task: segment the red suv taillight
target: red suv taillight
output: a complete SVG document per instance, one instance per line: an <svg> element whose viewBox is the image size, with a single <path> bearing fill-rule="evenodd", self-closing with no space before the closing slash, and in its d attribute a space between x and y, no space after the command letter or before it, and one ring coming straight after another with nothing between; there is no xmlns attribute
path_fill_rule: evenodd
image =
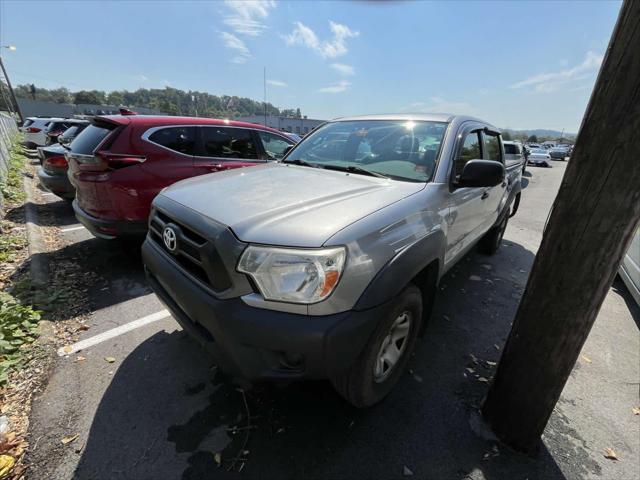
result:
<svg viewBox="0 0 640 480"><path fill-rule="evenodd" d="M26 130L27 133L37 133L41 131L41 129L40 128L32 127L28 127Z"/></svg>
<svg viewBox="0 0 640 480"><path fill-rule="evenodd" d="M64 156L54 156L46 159L45 158L44 164L45 168L46 166L58 168L63 168L68 166L68 162Z"/></svg>
<svg viewBox="0 0 640 480"><path fill-rule="evenodd" d="M95 156L106 164L107 168L114 170L115 169L119 169L139 164L145 161L146 157L142 156L125 154L117 154L105 152L96 152Z"/></svg>

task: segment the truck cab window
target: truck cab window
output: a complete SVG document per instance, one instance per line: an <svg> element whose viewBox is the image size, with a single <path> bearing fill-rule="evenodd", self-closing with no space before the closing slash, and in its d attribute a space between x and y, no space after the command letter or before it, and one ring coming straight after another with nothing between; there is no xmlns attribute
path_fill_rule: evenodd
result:
<svg viewBox="0 0 640 480"><path fill-rule="evenodd" d="M478 130L467 134L463 144L455 160L455 167L454 178L461 174L464 167L468 161L481 158L480 140Z"/></svg>

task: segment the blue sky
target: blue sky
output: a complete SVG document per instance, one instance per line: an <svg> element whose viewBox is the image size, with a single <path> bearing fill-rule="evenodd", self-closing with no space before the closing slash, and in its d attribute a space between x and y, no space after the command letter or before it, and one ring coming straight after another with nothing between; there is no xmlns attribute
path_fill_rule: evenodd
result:
<svg viewBox="0 0 640 480"><path fill-rule="evenodd" d="M3 58L14 83L32 83L49 88L65 85L72 90L97 88L104 90L171 87L263 99L263 66L267 66L268 101L282 108L298 107L311 118L330 118L352 114L432 111L474 114L502 127L564 129L577 132L620 8L620 2L410 2L307 2L299 1L213 2L129 1L95 2L37 2L1 0L1 44L16 44L17 51L3 50Z"/></svg>

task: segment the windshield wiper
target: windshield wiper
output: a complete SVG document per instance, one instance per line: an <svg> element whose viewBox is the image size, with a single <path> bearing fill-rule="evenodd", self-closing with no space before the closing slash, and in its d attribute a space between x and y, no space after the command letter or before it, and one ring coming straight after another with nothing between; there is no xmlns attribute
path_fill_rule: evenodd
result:
<svg viewBox="0 0 640 480"><path fill-rule="evenodd" d="M282 163L287 163L296 165L301 166L303 166L315 168L320 168L318 165L312 164L303 160L299 159L294 159L292 160L282 160Z"/></svg>
<svg viewBox="0 0 640 480"><path fill-rule="evenodd" d="M381 178L391 178L383 174L365 169L358 166L352 165L345 166L337 165L327 165L323 168L331 170L344 171L349 173L353 173L371 176Z"/></svg>

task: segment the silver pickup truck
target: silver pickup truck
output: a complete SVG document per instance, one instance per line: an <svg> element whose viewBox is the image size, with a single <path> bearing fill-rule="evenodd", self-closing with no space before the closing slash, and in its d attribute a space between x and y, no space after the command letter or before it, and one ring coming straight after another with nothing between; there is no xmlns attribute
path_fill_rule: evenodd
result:
<svg viewBox="0 0 640 480"><path fill-rule="evenodd" d="M235 379L246 381L329 378L340 393L355 406L365 407L380 401L398 381L419 336L423 335L440 278L476 244L482 253L493 254L499 247L509 218L518 208L521 186L522 162L507 163L499 130L482 120L464 116L438 115L387 115L344 118L325 123L292 149L282 161L184 180L164 190L154 200L142 256L151 286L183 327L212 353L221 369Z"/></svg>

